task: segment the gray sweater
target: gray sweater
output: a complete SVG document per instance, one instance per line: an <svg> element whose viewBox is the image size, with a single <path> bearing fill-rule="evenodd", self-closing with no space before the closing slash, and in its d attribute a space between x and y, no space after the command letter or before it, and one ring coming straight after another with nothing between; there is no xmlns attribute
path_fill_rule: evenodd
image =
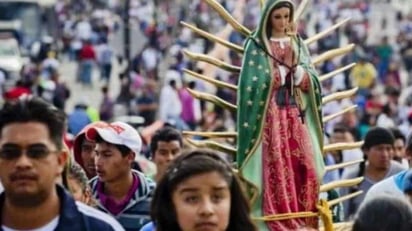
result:
<svg viewBox="0 0 412 231"><path fill-rule="evenodd" d="M347 200L343 202L345 220L351 220L352 216L356 213L357 209L364 199L366 194L371 187L379 181L374 181L363 175L364 179L358 186L356 190L362 190L363 192L362 194L354 198ZM402 171L406 169L402 165L395 161L391 161L391 165L387 173L383 179L385 179ZM358 177L359 170L359 166L352 169L342 176L342 179L352 179ZM353 188L349 187L345 187L340 189L340 196L344 196L349 194L353 192ZM366 167L368 164L366 162Z"/></svg>

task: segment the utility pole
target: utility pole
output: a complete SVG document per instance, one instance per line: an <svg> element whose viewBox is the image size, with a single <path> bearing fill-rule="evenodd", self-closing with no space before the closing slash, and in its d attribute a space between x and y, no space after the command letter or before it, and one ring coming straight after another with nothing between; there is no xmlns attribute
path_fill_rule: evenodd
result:
<svg viewBox="0 0 412 231"><path fill-rule="evenodd" d="M132 0L125 0L124 11L123 21L124 27L124 57L128 63L131 61L130 52L131 45L130 42L130 16L129 12L130 6L130 1Z"/></svg>

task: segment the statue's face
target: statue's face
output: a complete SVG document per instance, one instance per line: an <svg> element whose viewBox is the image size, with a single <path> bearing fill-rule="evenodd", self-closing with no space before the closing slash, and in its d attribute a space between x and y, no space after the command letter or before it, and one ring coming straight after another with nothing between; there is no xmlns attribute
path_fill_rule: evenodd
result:
<svg viewBox="0 0 412 231"><path fill-rule="evenodd" d="M283 8L279 8L272 11L270 17L270 21L272 29L272 33L281 34L286 34L286 30L288 29L290 22L291 13L289 8L285 7L281 7Z"/></svg>

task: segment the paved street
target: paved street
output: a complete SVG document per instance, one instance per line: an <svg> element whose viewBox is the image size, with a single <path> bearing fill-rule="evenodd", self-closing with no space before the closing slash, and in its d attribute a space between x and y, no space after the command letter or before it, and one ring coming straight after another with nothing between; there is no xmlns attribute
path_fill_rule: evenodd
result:
<svg viewBox="0 0 412 231"><path fill-rule="evenodd" d="M101 86L103 86L103 82L99 82L99 73L95 67L93 74L93 88L84 87L79 83L76 82L76 77L77 63L64 61L60 68L61 77L66 83L69 87L71 91L71 96L67 102L66 109L67 112L72 112L74 105L78 102L83 101L87 102L94 107L98 107L100 103L101 99L101 95L100 90ZM119 67L116 62L113 68L113 73L110 84L111 96L117 96L119 89L119 83L118 79L116 75L118 73Z"/></svg>
<svg viewBox="0 0 412 231"><path fill-rule="evenodd" d="M104 83L99 80L100 76L97 67L94 68L93 77L93 88L84 87L80 84L76 82L76 77L77 64L74 62L70 62L67 60L62 60L62 63L60 67L60 72L63 79L68 85L71 90L72 94L67 103L66 110L67 112L71 112L74 106L77 102L86 100L91 105L98 108L102 97L100 90ZM118 76L118 73L125 68L125 62L120 66L115 58L110 84L110 91L112 96L115 97L118 95L120 88ZM131 32L131 55L134 55L141 50L146 40L135 25ZM123 55L124 51L123 42L123 25L121 25L117 33L112 36L110 43L116 54Z"/></svg>

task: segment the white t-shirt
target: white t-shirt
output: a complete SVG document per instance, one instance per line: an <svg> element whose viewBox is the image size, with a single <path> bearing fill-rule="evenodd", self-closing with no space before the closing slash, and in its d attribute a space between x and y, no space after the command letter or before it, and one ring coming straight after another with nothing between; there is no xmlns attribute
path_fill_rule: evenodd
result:
<svg viewBox="0 0 412 231"><path fill-rule="evenodd" d="M149 71L154 70L158 63L160 57L158 52L154 48L148 47L150 48L146 48L142 53L142 57L146 70Z"/></svg>
<svg viewBox="0 0 412 231"><path fill-rule="evenodd" d="M160 117L163 121L167 121L169 119L179 117L182 111L182 107L180 99L178 94L176 90L174 89L169 85L165 85L162 89L160 95L160 106L159 111Z"/></svg>
<svg viewBox="0 0 412 231"><path fill-rule="evenodd" d="M78 39L83 40L88 40L91 38L92 34L92 28L90 22L86 21L88 20L84 20L80 22L79 22L76 27L76 34Z"/></svg>
<svg viewBox="0 0 412 231"><path fill-rule="evenodd" d="M10 228L6 226L2 225L2 229L5 231L54 231L58 225L59 217L60 216L57 216L47 224L42 227L36 229L24 230L18 230Z"/></svg>
<svg viewBox="0 0 412 231"><path fill-rule="evenodd" d="M48 58L43 61L42 65L44 69L50 68L51 69L56 70L58 69L60 64L58 60L55 58Z"/></svg>

